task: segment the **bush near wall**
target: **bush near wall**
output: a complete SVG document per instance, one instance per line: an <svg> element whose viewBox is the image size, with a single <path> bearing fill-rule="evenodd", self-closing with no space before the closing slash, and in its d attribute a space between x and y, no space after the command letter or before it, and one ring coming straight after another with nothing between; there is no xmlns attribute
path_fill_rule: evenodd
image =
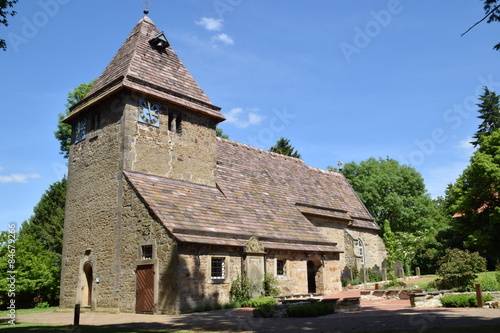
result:
<svg viewBox="0 0 500 333"><path fill-rule="evenodd" d="M318 302L309 304L299 305L287 308L286 310L289 317L314 317L326 315L334 313L334 309L332 303L326 303Z"/></svg>
<svg viewBox="0 0 500 333"><path fill-rule="evenodd" d="M440 298L441 304L442 302L443 307L451 307L455 308L472 307L478 307L477 299L475 295L463 294L458 294L456 295L447 295ZM483 295L483 302L487 302L493 300L493 297L490 295Z"/></svg>

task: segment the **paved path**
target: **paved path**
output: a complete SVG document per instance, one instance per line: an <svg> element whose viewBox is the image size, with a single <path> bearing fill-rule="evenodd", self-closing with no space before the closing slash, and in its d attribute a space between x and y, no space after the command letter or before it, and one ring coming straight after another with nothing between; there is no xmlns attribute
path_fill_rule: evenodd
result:
<svg viewBox="0 0 500 333"><path fill-rule="evenodd" d="M334 314L317 318L251 318L251 309L226 310L169 316L165 315L116 314L96 312L81 313L80 325L106 325L148 328L179 329L194 329L218 331L267 332L352 332L386 330L397 330L402 331L410 329L423 330L432 327L448 327L494 325L500 325L500 309L419 309L411 308L408 300L361 300L361 311L349 313ZM70 326L73 321L73 312L55 312L19 315L18 322L58 324ZM359 296L359 290L328 296L341 298ZM491 331L497 333L498 329Z"/></svg>
<svg viewBox="0 0 500 333"><path fill-rule="evenodd" d="M432 327L449 327L491 325L500 325L500 309L462 309L458 310L442 309L413 309L385 310L364 308L358 312L334 314L316 318L269 318L237 317L231 316L232 311L226 310L172 316L160 315L119 314L99 313L81 313L80 325L105 325L147 328L180 329L193 329L217 331L266 332L352 332L386 330L426 329ZM18 316L18 322L43 323L70 325L73 320L73 314L65 312L51 312L49 313L27 314Z"/></svg>

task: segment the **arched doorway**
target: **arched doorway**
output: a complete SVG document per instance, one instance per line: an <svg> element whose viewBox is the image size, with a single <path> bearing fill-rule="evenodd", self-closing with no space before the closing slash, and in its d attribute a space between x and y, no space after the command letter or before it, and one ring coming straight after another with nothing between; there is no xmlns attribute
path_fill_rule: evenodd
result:
<svg viewBox="0 0 500 333"><path fill-rule="evenodd" d="M93 275L93 271L92 266L90 262L86 262L83 267L82 286L82 306L91 306L92 292Z"/></svg>
<svg viewBox="0 0 500 333"><path fill-rule="evenodd" d="M310 261L307 261L307 273L308 289L308 293L316 293L316 268L314 263L312 260L308 260Z"/></svg>

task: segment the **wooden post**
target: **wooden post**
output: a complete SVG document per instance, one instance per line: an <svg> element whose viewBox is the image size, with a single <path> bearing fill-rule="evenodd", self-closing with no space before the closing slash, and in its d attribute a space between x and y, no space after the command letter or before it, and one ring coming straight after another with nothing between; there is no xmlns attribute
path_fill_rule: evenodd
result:
<svg viewBox="0 0 500 333"><path fill-rule="evenodd" d="M478 304L478 308L482 308L483 306L483 300L482 295L481 288L480 284L476 284L475 286L476 292L476 296Z"/></svg>
<svg viewBox="0 0 500 333"><path fill-rule="evenodd" d="M80 304L75 304L74 315L74 321L73 326L79 326L80 314Z"/></svg>

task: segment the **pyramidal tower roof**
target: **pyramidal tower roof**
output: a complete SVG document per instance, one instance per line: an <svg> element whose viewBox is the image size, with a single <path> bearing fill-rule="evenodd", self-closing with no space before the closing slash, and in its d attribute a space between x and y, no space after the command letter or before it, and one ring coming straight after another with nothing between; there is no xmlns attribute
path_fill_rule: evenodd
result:
<svg viewBox="0 0 500 333"><path fill-rule="evenodd" d="M166 41L164 36L149 17L144 16L136 25L116 54L84 99L77 104L66 119L67 122L76 115L99 100L106 97L119 90L125 88L179 105L210 115L222 122L225 118L220 112L220 108L214 105L199 86L176 54L167 42L161 48L150 42L156 37L161 36Z"/></svg>

